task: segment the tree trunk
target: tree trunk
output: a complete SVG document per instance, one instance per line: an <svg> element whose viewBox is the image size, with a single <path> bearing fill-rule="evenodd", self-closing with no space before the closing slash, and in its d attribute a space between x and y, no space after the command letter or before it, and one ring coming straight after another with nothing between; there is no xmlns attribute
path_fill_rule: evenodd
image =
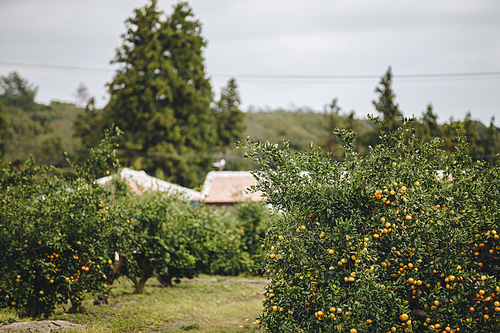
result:
<svg viewBox="0 0 500 333"><path fill-rule="evenodd" d="M41 313L37 299L31 299L33 300L29 300L26 306L20 314L20 318L26 317L35 318L40 317L42 313Z"/></svg>

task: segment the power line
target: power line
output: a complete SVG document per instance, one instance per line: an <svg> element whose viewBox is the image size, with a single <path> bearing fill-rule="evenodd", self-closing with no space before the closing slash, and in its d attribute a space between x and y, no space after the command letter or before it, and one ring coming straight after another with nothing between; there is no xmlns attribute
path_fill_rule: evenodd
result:
<svg viewBox="0 0 500 333"><path fill-rule="evenodd" d="M69 66L57 65L45 64L41 64L27 63L7 61L0 60L0 65L25 67L40 69L54 69L63 70L76 71L99 72L111 73L115 70L104 68L87 67Z"/></svg>
<svg viewBox="0 0 500 333"><path fill-rule="evenodd" d="M166 157L175 158L198 159L220 159L221 156L198 154L180 154L172 153L152 152L133 150L116 150L119 155L149 156ZM17 146L44 149L68 150L77 151L89 151L89 149L83 147L67 146L52 145L33 143L0 140L0 143L5 143L12 146ZM474 159L496 159L500 157L500 155L468 155ZM244 160L247 159L241 156L228 155L224 155L223 158L229 160Z"/></svg>
<svg viewBox="0 0 500 333"><path fill-rule="evenodd" d="M176 158L197 159L218 159L219 157L214 155L194 154L180 154L174 153L152 152L143 151L135 150L116 150L119 155L149 156L164 157ZM33 148L42 149L52 149L70 151L88 151L91 150L83 147L67 146L53 145L33 143L26 142L8 141L0 141L0 143L5 143L11 146L16 146ZM239 156L223 155L224 159L233 160L244 159L243 157Z"/></svg>
<svg viewBox="0 0 500 333"><path fill-rule="evenodd" d="M354 74L340 75L326 74L322 75L308 74L301 75L291 74L254 74L242 73L238 74L216 73L208 74L213 77L226 78L233 77L245 79L256 79L273 80L277 79L296 80L326 80L330 79L341 80L366 80L379 79L381 75L361 74L360 75ZM490 72L467 72L411 74L393 74L394 79L439 79L462 80L495 79L500 79L500 71L494 71ZM0 66L14 66L38 69L53 70L76 71L99 73L114 73L115 69L91 67L69 66L46 64L41 64L18 62L0 60Z"/></svg>

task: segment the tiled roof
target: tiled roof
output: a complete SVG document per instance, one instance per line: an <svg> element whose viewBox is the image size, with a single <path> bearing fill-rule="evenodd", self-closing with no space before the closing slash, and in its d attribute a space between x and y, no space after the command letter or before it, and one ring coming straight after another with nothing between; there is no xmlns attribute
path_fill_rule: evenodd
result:
<svg viewBox="0 0 500 333"><path fill-rule="evenodd" d="M251 186L256 185L256 181L250 171L212 171L207 174L201 193L201 199L208 204L231 204L239 202L243 202L249 199L254 202L257 202L262 200L260 191L255 193L248 194L244 191Z"/></svg>

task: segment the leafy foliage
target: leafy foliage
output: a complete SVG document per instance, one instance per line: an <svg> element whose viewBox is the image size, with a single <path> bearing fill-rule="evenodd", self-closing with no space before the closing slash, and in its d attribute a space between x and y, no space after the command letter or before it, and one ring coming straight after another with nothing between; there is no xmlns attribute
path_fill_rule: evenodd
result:
<svg viewBox="0 0 500 333"><path fill-rule="evenodd" d="M27 80L22 78L16 71L9 73L8 76L0 78L0 99L5 105L17 107L28 111L32 111L36 108L35 98L38 88L33 85L34 84L29 84Z"/></svg>
<svg viewBox="0 0 500 333"><path fill-rule="evenodd" d="M283 149L268 143L259 144L249 141L246 146L247 153L261 168L254 173L259 183L255 188L263 191L269 201L281 212L281 216L270 228L265 241L267 252L265 268L270 280L265 293L264 310L260 318L261 325L269 332L317 332L324 331L347 332L376 332L495 331L499 324L500 267L498 263L500 215L498 211L500 168L481 161L475 162L465 153L467 142L459 137L456 151L451 154L439 149L440 141L423 142L407 134L412 121L405 121L402 128L382 135L380 143L365 157L354 152L354 134L346 130L337 131L346 155L342 162L333 162L319 150L310 149L293 153L286 141ZM385 125L375 117L374 122L381 128Z"/></svg>
<svg viewBox="0 0 500 333"><path fill-rule="evenodd" d="M207 207L196 207L179 197L166 195L161 193L146 193L139 197L128 195L115 205L121 209L121 214L131 226L124 239L127 243L120 255L120 273L132 280L135 287L135 293L144 293L144 285L149 278L157 276L164 285L171 285L173 281L186 277L191 278L201 273L212 274L235 274L248 270L250 263L248 253L244 250L240 235L236 230L233 219L222 211Z"/></svg>
<svg viewBox="0 0 500 333"><path fill-rule="evenodd" d="M98 170L105 170L107 159L112 156L109 138L101 143L99 150L86 165L87 169L79 168L77 172L78 178L74 180L66 180L60 177L58 170L52 167L37 167L33 158L27 160L25 168L16 169L2 161L0 180L0 247L5 253L0 259L0 307L16 308L23 316L36 317L50 314L58 304L72 303L72 311L78 311L84 296L88 292L103 290L107 279L106 274L110 267L108 261L110 257L110 230L114 230L111 220L105 219L109 208L104 206L105 193L94 181Z"/></svg>
<svg viewBox="0 0 500 333"><path fill-rule="evenodd" d="M273 216L268 208L261 202L255 202L248 201L237 204L237 217L245 248L245 251L249 253L251 257L256 263L258 265L262 258L263 252L261 248L262 240L264 239L267 229L267 225Z"/></svg>

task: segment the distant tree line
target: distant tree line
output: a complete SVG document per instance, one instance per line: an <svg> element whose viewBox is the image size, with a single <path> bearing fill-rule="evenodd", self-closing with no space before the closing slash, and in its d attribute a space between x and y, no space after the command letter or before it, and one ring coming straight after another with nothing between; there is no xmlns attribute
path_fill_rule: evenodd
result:
<svg viewBox="0 0 500 333"><path fill-rule="evenodd" d="M450 119L447 123L439 124L437 120L438 116L433 110L432 104L428 104L426 109L416 120L413 126L413 131L421 141L428 141L438 137L442 142L442 150L454 151L459 136L467 137L468 145L466 152L475 159L484 159L494 163L497 159L496 154L500 152L500 129L495 127L493 116L488 127L478 121L473 120L469 111L462 121ZM375 90L378 95L378 99L372 102L380 118L385 122L382 131L387 132L393 131L403 124L404 116L395 100L396 96L392 88L392 72L390 66ZM339 143L334 137L332 130L337 127L342 128L355 128L354 111L346 115L340 115L340 108L336 99L325 111L326 120L323 125L328 129L325 148L336 158L341 158ZM380 133L372 126L367 132L358 133L357 149L362 154L366 154L368 147L378 145Z"/></svg>

